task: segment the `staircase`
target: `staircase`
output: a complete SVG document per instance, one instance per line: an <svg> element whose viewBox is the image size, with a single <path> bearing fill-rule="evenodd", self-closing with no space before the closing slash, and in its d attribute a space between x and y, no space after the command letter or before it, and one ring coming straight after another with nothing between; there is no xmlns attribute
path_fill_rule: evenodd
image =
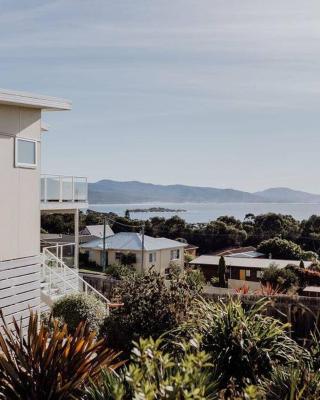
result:
<svg viewBox="0 0 320 400"><path fill-rule="evenodd" d="M103 302L106 304L107 310L109 312L110 301L103 295L81 277L80 276L77 268L69 267L65 262L62 256L63 252L63 245L61 246L53 246L44 248L42 255L41 282L40 289L41 287L41 312L49 311L55 301L67 294L83 292L86 294L93 294Z"/></svg>

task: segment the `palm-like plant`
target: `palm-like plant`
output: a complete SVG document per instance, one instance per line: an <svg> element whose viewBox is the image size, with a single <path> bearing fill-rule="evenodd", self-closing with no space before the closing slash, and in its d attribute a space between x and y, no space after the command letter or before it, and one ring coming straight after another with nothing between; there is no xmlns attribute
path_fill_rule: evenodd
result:
<svg viewBox="0 0 320 400"><path fill-rule="evenodd" d="M256 305L250 308L244 308L240 300L230 298L225 302L221 301L213 303L199 300L197 306L191 312L190 321L179 329L182 336L200 334L202 335L203 349L210 354L221 377L220 381L221 387L226 387L230 381L234 380L236 384L243 387L249 382L256 385L262 377L270 375L274 366L281 364L288 365L298 364L298 357L305 354L304 350L287 335L288 324L284 324L277 320L263 314L267 303L265 299L258 301Z"/></svg>
<svg viewBox="0 0 320 400"><path fill-rule="evenodd" d="M68 334L67 326L59 327L58 322L54 322L53 331L41 322L39 327L38 315L31 310L28 329L24 332L22 326L14 319L12 329L7 325L2 313L0 313L3 324L3 332L0 332L0 399L13 400L61 400L73 398L79 398L82 386L90 379L95 379L103 367L112 372L123 363L117 361L118 354L107 348L104 338L98 341L95 338L95 332L90 333L86 325L81 322L72 336Z"/></svg>

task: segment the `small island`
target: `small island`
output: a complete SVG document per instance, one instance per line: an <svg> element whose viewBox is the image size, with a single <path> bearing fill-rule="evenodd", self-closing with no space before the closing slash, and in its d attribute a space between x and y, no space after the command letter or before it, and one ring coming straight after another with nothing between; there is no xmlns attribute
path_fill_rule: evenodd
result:
<svg viewBox="0 0 320 400"><path fill-rule="evenodd" d="M188 210L182 209L173 209L161 207L151 207L149 208L143 208L129 209L126 211L130 213L149 212L185 212Z"/></svg>

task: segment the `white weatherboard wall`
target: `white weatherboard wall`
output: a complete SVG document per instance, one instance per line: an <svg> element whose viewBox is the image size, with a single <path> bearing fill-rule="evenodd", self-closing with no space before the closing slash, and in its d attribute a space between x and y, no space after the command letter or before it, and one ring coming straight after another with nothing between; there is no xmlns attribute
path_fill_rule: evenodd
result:
<svg viewBox="0 0 320 400"><path fill-rule="evenodd" d="M0 261L40 255L40 234L39 230L40 222L40 155L41 111L39 110L0 105L0 214ZM34 139L38 141L37 146L38 164L36 169L22 168L16 168L14 155L15 149L15 137L20 137L30 139Z"/></svg>
<svg viewBox="0 0 320 400"><path fill-rule="evenodd" d="M40 146L41 124L41 110L7 105L0 105L0 307L8 318L8 322L13 314L18 318L26 318L29 312L28 307L38 307L40 303L40 182ZM15 137L37 140L37 167L33 169L15 167Z"/></svg>

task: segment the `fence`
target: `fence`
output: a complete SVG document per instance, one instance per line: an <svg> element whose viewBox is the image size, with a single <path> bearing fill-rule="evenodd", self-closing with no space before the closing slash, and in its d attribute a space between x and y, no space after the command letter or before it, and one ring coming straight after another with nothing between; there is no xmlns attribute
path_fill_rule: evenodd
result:
<svg viewBox="0 0 320 400"><path fill-rule="evenodd" d="M316 328L320 329L320 298L314 297L297 296L278 295L274 296L268 296L267 298L269 302L266 308L266 314L282 321L290 323L291 329L289 332L290 336L298 341L304 341L309 339L311 334ZM250 307L256 304L260 300L267 297L262 295L253 295L225 294L221 295L217 294L210 294L206 293L204 297L217 301L220 299L227 301L231 298L240 298L245 308L246 307Z"/></svg>

